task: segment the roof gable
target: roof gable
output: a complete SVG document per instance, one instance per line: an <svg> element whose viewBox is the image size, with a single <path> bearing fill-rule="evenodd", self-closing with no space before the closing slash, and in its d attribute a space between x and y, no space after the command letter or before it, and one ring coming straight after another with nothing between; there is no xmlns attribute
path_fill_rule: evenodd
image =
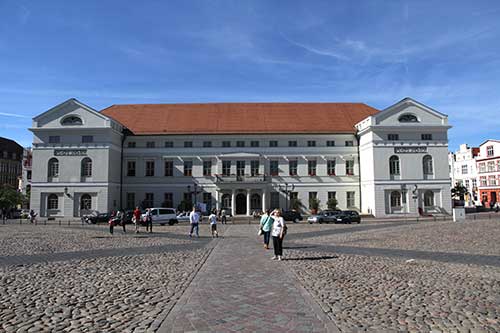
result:
<svg viewBox="0 0 500 333"><path fill-rule="evenodd" d="M447 115L439 112L427 106L408 97L390 106L374 116L374 125L405 126L433 125L437 126L442 125L447 125ZM417 118L417 122L404 122L399 120L403 117L408 116Z"/></svg>

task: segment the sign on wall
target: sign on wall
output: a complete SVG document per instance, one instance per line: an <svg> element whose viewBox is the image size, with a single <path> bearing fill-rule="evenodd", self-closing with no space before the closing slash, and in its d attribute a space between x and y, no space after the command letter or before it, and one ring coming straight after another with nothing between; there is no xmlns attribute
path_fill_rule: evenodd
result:
<svg viewBox="0 0 500 333"><path fill-rule="evenodd" d="M54 155L57 156L87 156L87 150L85 149L56 149L58 150L54 150Z"/></svg>
<svg viewBox="0 0 500 333"><path fill-rule="evenodd" d="M427 147L394 147L394 153L427 153Z"/></svg>

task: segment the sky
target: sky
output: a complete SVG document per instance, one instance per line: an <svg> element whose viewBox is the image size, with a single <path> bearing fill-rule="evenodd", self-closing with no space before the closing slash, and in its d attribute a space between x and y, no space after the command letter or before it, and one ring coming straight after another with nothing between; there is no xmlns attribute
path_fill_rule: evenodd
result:
<svg viewBox="0 0 500 333"><path fill-rule="evenodd" d="M381 110L408 96L450 117L449 148L455 151L462 142L474 147L489 138L500 138L500 1L445 1L376 0L356 1L231 0L131 1L93 0L77 1L0 0L0 136L11 138L24 146L31 146L31 118L70 98L74 98L98 110L114 104L226 102L362 102Z"/></svg>

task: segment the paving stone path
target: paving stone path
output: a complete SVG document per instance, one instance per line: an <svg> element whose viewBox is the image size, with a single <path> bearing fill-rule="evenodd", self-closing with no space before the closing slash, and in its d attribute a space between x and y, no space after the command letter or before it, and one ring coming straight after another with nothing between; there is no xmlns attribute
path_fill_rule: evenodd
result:
<svg viewBox="0 0 500 333"><path fill-rule="evenodd" d="M216 240L215 248L185 292L164 321L158 332L215 331L228 331L253 332L257 331L288 332L336 332L337 330L321 309L299 282L284 262L272 261L272 250L265 251L254 233L254 228L244 228L229 227L226 232L226 238Z"/></svg>

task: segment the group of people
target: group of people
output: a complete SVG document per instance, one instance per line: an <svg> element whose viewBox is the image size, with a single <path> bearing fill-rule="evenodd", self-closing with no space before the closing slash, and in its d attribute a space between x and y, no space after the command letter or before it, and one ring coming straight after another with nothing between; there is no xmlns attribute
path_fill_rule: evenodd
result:
<svg viewBox="0 0 500 333"><path fill-rule="evenodd" d="M196 209L194 206L189 215L190 226L191 226L190 230L189 237L193 237L193 232L199 239L199 223L201 222L202 218L201 214ZM216 210L213 210L209 216L208 215L208 220L210 224L211 232L213 238L218 238L217 221L219 217ZM226 223L225 216L225 212L223 209L224 214L220 214L223 224Z"/></svg>
<svg viewBox="0 0 500 333"><path fill-rule="evenodd" d="M115 225L121 225L125 234L126 232L126 224L127 214L123 209L122 211L112 212L109 221L109 228L111 234L113 234L113 230ZM138 206L136 207L132 214L132 222L135 226L135 233L139 233L139 228L141 224L141 217L142 213ZM152 226L153 228L151 208L147 208L145 213L142 219L146 227L146 232L152 233Z"/></svg>
<svg viewBox="0 0 500 333"><path fill-rule="evenodd" d="M263 235L264 248L269 250L269 245L270 239L272 236L273 243L274 255L271 260L283 260L283 241L286 234L287 227L279 209L273 211L268 210L261 216L260 225L260 230L262 230L258 233Z"/></svg>

